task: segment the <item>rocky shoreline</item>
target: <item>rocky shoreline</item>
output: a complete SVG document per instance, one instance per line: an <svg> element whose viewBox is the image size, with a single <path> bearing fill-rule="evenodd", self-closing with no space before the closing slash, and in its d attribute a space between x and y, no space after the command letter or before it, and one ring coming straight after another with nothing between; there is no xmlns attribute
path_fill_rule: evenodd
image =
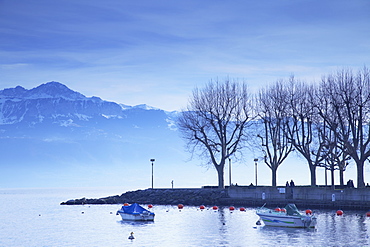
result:
<svg viewBox="0 0 370 247"><path fill-rule="evenodd" d="M229 198L227 191L224 189L147 189L143 190L131 191L118 195L101 198L93 199L82 198L80 199L74 199L66 201L61 203L61 205L71 205L94 204L117 204L132 203L147 204L170 205L184 204L185 205L222 205L222 199Z"/></svg>
<svg viewBox="0 0 370 247"><path fill-rule="evenodd" d="M366 189L333 190L329 188L296 187L293 189L285 188L284 193L279 188L267 186L254 187L244 186L234 186L224 189L212 188L170 189L150 189L131 191L118 195L93 199L84 198L78 199L72 199L59 204L64 205L104 204L119 204L130 203L168 205L175 205L180 204L192 206L198 206L202 205L209 206L230 206L259 207L265 204L269 207L283 207L288 203L294 203L300 208L333 209L360 210L370 210L370 190Z"/></svg>

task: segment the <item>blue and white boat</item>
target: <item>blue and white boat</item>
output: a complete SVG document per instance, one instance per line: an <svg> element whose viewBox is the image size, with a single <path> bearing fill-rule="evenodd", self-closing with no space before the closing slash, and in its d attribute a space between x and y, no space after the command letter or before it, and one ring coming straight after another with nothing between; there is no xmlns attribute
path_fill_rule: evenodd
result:
<svg viewBox="0 0 370 247"><path fill-rule="evenodd" d="M260 218L260 220L256 222L259 224L261 219L262 220L266 226L292 227L293 228L314 228L317 222L317 218L313 215L309 215L301 214L298 210L295 204L288 204L283 211L277 211L266 208L263 206L257 209L256 213Z"/></svg>
<svg viewBox="0 0 370 247"><path fill-rule="evenodd" d="M136 203L134 203L128 206L122 206L122 208L121 209L117 211L116 215L120 215L122 219L123 220L142 221L154 221L154 218L155 214L144 208L138 204Z"/></svg>

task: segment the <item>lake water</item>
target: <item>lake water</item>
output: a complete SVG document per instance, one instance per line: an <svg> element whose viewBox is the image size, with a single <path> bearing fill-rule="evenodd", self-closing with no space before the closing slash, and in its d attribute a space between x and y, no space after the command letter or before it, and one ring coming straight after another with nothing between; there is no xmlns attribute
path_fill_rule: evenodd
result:
<svg viewBox="0 0 370 247"><path fill-rule="evenodd" d="M370 246L370 217L366 217L365 211L345 211L343 216L336 216L335 210L313 210L318 219L317 229L292 229L262 226L255 226L258 218L255 213L255 209L249 208L244 212L237 210L230 212L228 208L224 208L217 211L210 209L200 210L196 207L185 207L181 211L174 206L166 206L154 205L155 221L147 223L123 222L116 212L122 205L77 205L73 206L59 205L61 201L83 197L92 198L121 194L123 190L116 190L108 188L82 188L78 189L0 189L0 246L24 246L28 247L37 246L134 246L184 246L188 247L195 246L286 246ZM127 239L131 232L134 232L134 240Z"/></svg>

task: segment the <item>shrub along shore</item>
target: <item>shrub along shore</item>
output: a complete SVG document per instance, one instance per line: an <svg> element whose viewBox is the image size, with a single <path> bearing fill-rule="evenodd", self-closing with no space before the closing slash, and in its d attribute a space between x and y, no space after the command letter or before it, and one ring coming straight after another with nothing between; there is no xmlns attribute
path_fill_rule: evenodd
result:
<svg viewBox="0 0 370 247"><path fill-rule="evenodd" d="M289 203L295 203L299 209L309 208L324 209L368 210L370 210L370 188L357 189L353 188L332 189L331 187L311 187L307 186L287 187L255 186L231 186L224 189L218 189L213 187L172 189L150 189L131 191L118 195L101 198L91 199L84 198L69 200L60 204L63 205L103 204L117 204L132 203L166 205L175 205L180 204L192 206L208 205L209 206L228 206L259 207L266 203L266 207L283 207Z"/></svg>

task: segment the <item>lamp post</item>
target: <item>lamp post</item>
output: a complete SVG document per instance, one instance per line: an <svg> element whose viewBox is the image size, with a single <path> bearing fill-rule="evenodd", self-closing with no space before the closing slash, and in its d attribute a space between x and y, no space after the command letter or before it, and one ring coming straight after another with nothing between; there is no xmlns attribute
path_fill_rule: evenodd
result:
<svg viewBox="0 0 370 247"><path fill-rule="evenodd" d="M232 185L231 180L231 159L229 156L229 185L231 186Z"/></svg>
<svg viewBox="0 0 370 247"><path fill-rule="evenodd" d="M154 163L155 159L150 159L152 166L152 190L154 187L154 180L153 171Z"/></svg>
<svg viewBox="0 0 370 247"><path fill-rule="evenodd" d="M256 158L254 159L255 165L255 186L257 186L257 166L258 158Z"/></svg>
<svg viewBox="0 0 370 247"><path fill-rule="evenodd" d="M229 149L227 149L227 153L229 162L229 186L231 186L232 185L231 180L231 159L229 155Z"/></svg>

